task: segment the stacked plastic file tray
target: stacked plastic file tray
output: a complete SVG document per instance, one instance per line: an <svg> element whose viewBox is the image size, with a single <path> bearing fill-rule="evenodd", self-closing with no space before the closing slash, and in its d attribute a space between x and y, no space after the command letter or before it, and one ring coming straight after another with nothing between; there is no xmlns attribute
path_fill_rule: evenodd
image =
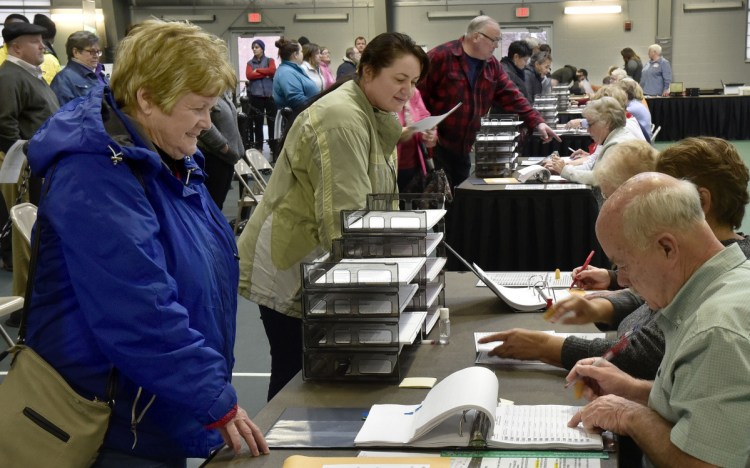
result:
<svg viewBox="0 0 750 468"><path fill-rule="evenodd" d="M366 211L345 211L341 213L344 230L342 238L335 240L332 252L327 262L302 264L303 292L303 379L308 380L366 381L376 380L399 381L399 355L402 345L413 342L423 329L427 312L418 308L429 300L427 291L431 279L440 281L440 302L444 304L444 258L440 261L428 257L428 252L435 251L443 233L428 233L427 224L439 215L432 210L420 211Z"/></svg>
<svg viewBox="0 0 750 468"><path fill-rule="evenodd" d="M340 262L303 264L303 379L308 380L388 380L397 381L399 377L398 357L400 348L398 326L400 312L416 291L416 285L400 285L398 278L398 266L394 264L341 263Z"/></svg>
<svg viewBox="0 0 750 468"><path fill-rule="evenodd" d="M564 86L553 86L551 89L551 94L556 97L557 101L557 108L558 112L562 112L567 110L570 105L570 88L566 85Z"/></svg>
<svg viewBox="0 0 750 468"><path fill-rule="evenodd" d="M553 95L537 95L534 100L533 107L535 109L540 113L545 122L550 126L554 128L558 120L558 97Z"/></svg>
<svg viewBox="0 0 750 468"><path fill-rule="evenodd" d="M511 115L492 115L482 118L480 127L474 147L475 155L475 175L482 178L507 177L516 169L518 139L520 135L519 127L523 123L516 114Z"/></svg>

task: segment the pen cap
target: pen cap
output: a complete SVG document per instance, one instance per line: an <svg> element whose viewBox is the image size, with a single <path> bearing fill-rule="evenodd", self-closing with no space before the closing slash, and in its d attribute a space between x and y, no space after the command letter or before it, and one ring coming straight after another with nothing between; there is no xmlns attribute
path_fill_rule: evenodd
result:
<svg viewBox="0 0 750 468"><path fill-rule="evenodd" d="M449 319L449 308L439 308L438 313L439 311L439 318L442 320Z"/></svg>

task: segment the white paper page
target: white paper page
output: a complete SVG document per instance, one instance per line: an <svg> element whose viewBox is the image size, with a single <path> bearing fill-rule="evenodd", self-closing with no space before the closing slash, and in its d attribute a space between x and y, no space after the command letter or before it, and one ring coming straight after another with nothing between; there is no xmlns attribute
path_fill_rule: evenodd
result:
<svg viewBox="0 0 750 468"><path fill-rule="evenodd" d="M601 468L601 461L597 458L496 458L490 458L486 457L482 459L480 467L483 468ZM450 468L454 468L452 463Z"/></svg>
<svg viewBox="0 0 750 468"><path fill-rule="evenodd" d="M490 280L486 275L482 269L475 264L472 265L482 279L486 279L485 284L497 295L513 308L522 311L531 311L546 307L546 301L539 295L535 289L523 288L508 288L498 285Z"/></svg>
<svg viewBox="0 0 750 468"><path fill-rule="evenodd" d="M370 445L386 444L406 444L413 438L415 429L415 415L414 411L422 405L403 405L381 404L372 406L362 428L355 438L355 444L366 444L370 441L375 443Z"/></svg>
<svg viewBox="0 0 750 468"><path fill-rule="evenodd" d="M435 280L435 279L442 270L446 263L448 258L442 257L433 257L427 258L426 265L426 278L428 282Z"/></svg>
<svg viewBox="0 0 750 468"><path fill-rule="evenodd" d="M488 352L495 348L503 343L502 341L492 341L494 342L480 344L479 340L487 336L492 335L499 332L474 332L475 352ZM557 334L552 330L547 330L543 332L553 335Z"/></svg>
<svg viewBox="0 0 750 468"><path fill-rule="evenodd" d="M421 220L425 218L425 224L424 229L431 229L444 217L447 212L445 209L429 209L420 211L425 211L425 216L415 213L410 217L405 210L398 215L390 218L391 222L390 229L422 229ZM369 212L363 217L353 221L348 225L349 229L364 229L367 224L367 229L386 229L386 216L381 212Z"/></svg>
<svg viewBox="0 0 750 468"><path fill-rule="evenodd" d="M567 427L567 423L580 408L573 406L551 405L501 405L496 408L495 426L491 440L492 446L514 447L519 449L530 448L559 448L563 447L575 449L587 448L602 449L603 445L601 436L597 434L588 434L581 426L574 428Z"/></svg>
<svg viewBox="0 0 750 468"><path fill-rule="evenodd" d="M391 258L376 258L354 259L342 259L339 264L356 263L356 264L363 263L380 264L395 263L398 267L398 282L401 284L409 284L419 272L419 269L424 265L426 261L425 257L393 257ZM367 270L359 270L359 282L389 282L390 275L384 273L388 272L371 272Z"/></svg>
<svg viewBox="0 0 750 468"><path fill-rule="evenodd" d="M443 232L436 233L432 232L426 235L426 255L430 256L437 247L443 239Z"/></svg>
<svg viewBox="0 0 750 468"><path fill-rule="evenodd" d="M566 183L555 183L553 184L547 184L546 187L547 190L578 190L589 189L589 186L584 184Z"/></svg>
<svg viewBox="0 0 750 468"><path fill-rule="evenodd" d="M485 272L486 276L498 285L509 287L528 287L532 282L545 281L553 288L569 288L573 281L572 272L561 272L560 279L554 279L554 273L550 272L532 271L502 271L498 272ZM480 280L478 280L476 286L481 287L487 286Z"/></svg>
<svg viewBox="0 0 750 468"><path fill-rule="evenodd" d="M0 183L7 183L14 184L18 182L26 157L22 149L27 140L18 140L11 146L6 154L1 167L0 168Z"/></svg>
<svg viewBox="0 0 750 468"><path fill-rule="evenodd" d="M463 409L475 409L493 414L497 404L498 392L498 381L493 371L479 367L468 367L450 375L437 384L428 394L422 404L422 409L416 413L416 428L414 436L418 438L428 432L448 415L454 414Z"/></svg>
<svg viewBox="0 0 750 468"><path fill-rule="evenodd" d="M403 312L399 318L399 342L402 344L412 344L418 335L427 316L427 312Z"/></svg>
<svg viewBox="0 0 750 468"><path fill-rule="evenodd" d="M489 356L487 352L479 352L475 360L475 364L479 364L494 367L502 368L506 370L526 370L552 372L559 372L564 376L568 371L560 367L555 366L539 361L528 361L516 359L493 356Z"/></svg>
<svg viewBox="0 0 750 468"><path fill-rule="evenodd" d="M364 463L342 464L327 464L323 465L323 468L430 468L430 464L426 464L418 463L419 464L410 463L406 464L402 463L389 463L383 464L379 463L376 465Z"/></svg>
<svg viewBox="0 0 750 468"><path fill-rule="evenodd" d="M429 308L432 306L437 299L441 291L443 290L444 284L440 283L428 283L426 286L426 307Z"/></svg>
<svg viewBox="0 0 750 468"><path fill-rule="evenodd" d="M431 129L435 127L459 107L460 107L462 103L459 103L446 113L438 116L430 116L409 125L409 128L416 132L423 132Z"/></svg>
<svg viewBox="0 0 750 468"><path fill-rule="evenodd" d="M545 184L538 184L511 184L505 185L505 190L544 190Z"/></svg>

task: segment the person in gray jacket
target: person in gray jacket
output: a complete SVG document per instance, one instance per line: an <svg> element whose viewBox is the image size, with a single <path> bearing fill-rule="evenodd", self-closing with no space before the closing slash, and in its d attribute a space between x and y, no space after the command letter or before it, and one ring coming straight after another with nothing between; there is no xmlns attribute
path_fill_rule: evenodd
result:
<svg viewBox="0 0 750 468"><path fill-rule="evenodd" d="M234 165L244 154L244 149L237 122L237 110L232 100L232 95L228 92L218 99L210 114L213 126L200 134L198 138L198 146L205 158L205 171L208 176L204 184L215 203L221 209L231 186L234 170Z"/></svg>

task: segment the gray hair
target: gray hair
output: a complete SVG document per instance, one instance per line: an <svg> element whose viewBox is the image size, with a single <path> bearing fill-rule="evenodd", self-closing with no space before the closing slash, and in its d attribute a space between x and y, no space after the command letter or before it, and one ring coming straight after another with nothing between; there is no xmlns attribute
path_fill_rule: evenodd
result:
<svg viewBox="0 0 750 468"><path fill-rule="evenodd" d="M633 140L620 143L613 146L607 153L607 157L598 161L593 170L593 176L597 186L615 189L636 174L655 171L658 151L644 140Z"/></svg>
<svg viewBox="0 0 750 468"><path fill-rule="evenodd" d="M548 60L551 60L551 56L549 52L543 51L539 51L532 55L530 61L530 65L532 66L537 63L543 63Z"/></svg>
<svg viewBox="0 0 750 468"><path fill-rule="evenodd" d="M617 80L621 80L628 76L626 71L621 68L617 68L611 72L610 76L615 79Z"/></svg>
<svg viewBox="0 0 750 468"><path fill-rule="evenodd" d="M639 83L633 79L629 77L618 81L617 84L627 95L628 100L634 100L632 99L642 100L644 97L643 91Z"/></svg>
<svg viewBox="0 0 750 468"><path fill-rule="evenodd" d="M475 33L480 31L484 27L491 24L499 24L494 19L486 15L482 15L478 16L471 20L467 27L466 32L464 37L468 37Z"/></svg>
<svg viewBox="0 0 750 468"><path fill-rule="evenodd" d="M67 55L69 60L73 58L73 48L82 51L91 46L99 43L99 38L94 33L87 31L78 31L71 34L68 38L65 46Z"/></svg>
<svg viewBox="0 0 750 468"><path fill-rule="evenodd" d="M600 98L590 101L584 109L582 115L589 121L589 125L598 121L604 121L607 125L610 131L620 127L624 127L626 123L626 117L625 110L617 99L609 96L604 96ZM624 95L623 90L617 90Z"/></svg>
<svg viewBox="0 0 750 468"><path fill-rule="evenodd" d="M667 230L671 232L686 233L697 223L704 221L705 217L697 188L693 183L685 180L676 180L676 184L659 187L645 193L634 195L632 199L624 208L622 212L622 222L623 234L633 248L644 250L648 249L654 236L658 233Z"/></svg>
<svg viewBox="0 0 750 468"><path fill-rule="evenodd" d="M658 44L653 44L648 47L649 52L650 51L653 51L652 50L658 54L661 55L662 51L662 47Z"/></svg>
<svg viewBox="0 0 750 468"><path fill-rule="evenodd" d="M538 49L541 43L538 39L532 36L527 36L524 40L529 46L532 50L534 49Z"/></svg>

